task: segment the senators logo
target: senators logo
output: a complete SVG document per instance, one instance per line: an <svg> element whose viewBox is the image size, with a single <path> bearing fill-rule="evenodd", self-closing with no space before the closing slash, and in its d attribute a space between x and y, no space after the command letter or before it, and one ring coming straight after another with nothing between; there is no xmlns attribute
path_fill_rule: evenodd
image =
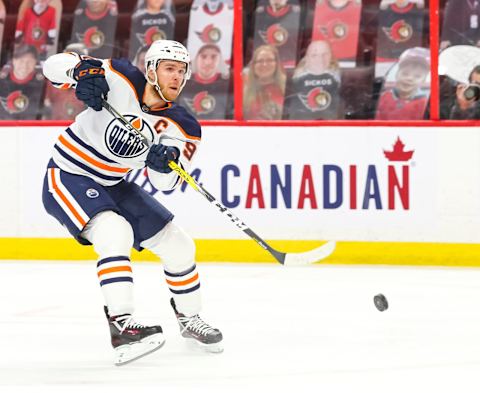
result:
<svg viewBox="0 0 480 393"><path fill-rule="evenodd" d="M11 114L17 114L23 112L27 109L29 105L29 101L28 97L23 94L20 90L16 90L8 95L7 97L0 97L0 102L5 111Z"/></svg>
<svg viewBox="0 0 480 393"><path fill-rule="evenodd" d="M108 125L105 134L105 144L109 151L117 157L126 158L131 158L139 156L148 150L148 146L144 144L142 140L136 132L124 126L121 122L114 118ZM130 114L125 114L124 117L138 130L139 130L146 139L153 142L155 133L149 123L139 116Z"/></svg>
<svg viewBox="0 0 480 393"><path fill-rule="evenodd" d="M196 32L196 33L201 41L205 44L213 44L217 43L221 40L222 36L221 30L213 24L208 24L210 25L205 26L202 32Z"/></svg>
<svg viewBox="0 0 480 393"><path fill-rule="evenodd" d="M191 111L198 115L205 115L211 113L215 109L216 105L216 100L213 96L208 94L208 91L202 91L194 96L192 99L187 99L185 100L187 104Z"/></svg>
<svg viewBox="0 0 480 393"><path fill-rule="evenodd" d="M85 44L89 48L93 49L97 49L103 46L105 42L105 34L96 27L92 27L87 29L84 34L77 33L77 39Z"/></svg>
<svg viewBox="0 0 480 393"><path fill-rule="evenodd" d="M313 89L306 95L299 94L299 97L304 106L311 111L314 112L326 110L330 105L332 101L331 94L327 91L320 87L317 87Z"/></svg>
<svg viewBox="0 0 480 393"><path fill-rule="evenodd" d="M335 21L333 24L332 29L333 37L337 39L341 39L345 37L347 34L348 30L348 26L342 22L340 21Z"/></svg>
<svg viewBox="0 0 480 393"><path fill-rule="evenodd" d="M260 31L259 33L264 43L271 45L280 46L286 43L289 37L289 33L284 27L279 24L273 24L265 31Z"/></svg>
<svg viewBox="0 0 480 393"><path fill-rule="evenodd" d="M32 38L33 40L37 41L41 40L44 36L45 34L44 30L38 27L34 27L31 32Z"/></svg>
<svg viewBox="0 0 480 393"><path fill-rule="evenodd" d="M406 20L399 20L394 23L390 28L384 27L382 29L389 39L390 40L396 43L406 42L412 37L413 31L413 27L404 21Z"/></svg>
<svg viewBox="0 0 480 393"><path fill-rule="evenodd" d="M147 46L151 45L154 41L159 40L167 39L167 35L166 32L160 29L156 26L152 27L150 27L144 34L138 33L136 34L137 38L142 45L146 45Z"/></svg>

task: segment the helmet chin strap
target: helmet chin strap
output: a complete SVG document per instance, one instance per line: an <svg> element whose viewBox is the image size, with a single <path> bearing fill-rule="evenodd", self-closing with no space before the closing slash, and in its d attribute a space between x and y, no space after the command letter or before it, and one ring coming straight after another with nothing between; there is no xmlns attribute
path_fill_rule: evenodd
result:
<svg viewBox="0 0 480 393"><path fill-rule="evenodd" d="M167 99L163 94L159 85L158 84L157 82L154 86L155 89L159 95L161 99L165 101L166 102L172 102L172 101Z"/></svg>
<svg viewBox="0 0 480 393"><path fill-rule="evenodd" d="M172 100L167 99L163 94L161 90L161 88L158 83L158 80L157 75L154 69L153 68L149 68L153 71L154 76L154 80L152 80L151 81L150 76L147 72L147 80L150 85L152 85L159 95L162 100L166 102L172 102Z"/></svg>
<svg viewBox="0 0 480 393"><path fill-rule="evenodd" d="M154 75L154 80L150 79L150 76L147 69L146 76L147 82L151 85L152 85L159 95L161 99L165 101L166 102L171 102L174 100L170 100L166 98L162 92L162 89L158 83L158 79L156 71L157 70L150 66L149 70L152 70ZM177 97L181 92L186 83L186 79L184 79L181 86L180 85Z"/></svg>

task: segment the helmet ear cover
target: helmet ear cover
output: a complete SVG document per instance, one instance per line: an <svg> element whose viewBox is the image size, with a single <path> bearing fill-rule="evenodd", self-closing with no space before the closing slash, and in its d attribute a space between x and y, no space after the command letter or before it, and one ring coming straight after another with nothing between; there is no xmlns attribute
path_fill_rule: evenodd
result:
<svg viewBox="0 0 480 393"><path fill-rule="evenodd" d="M156 72L159 63L163 60L169 60L182 62L186 64L186 70L179 93L179 95L187 81L191 76L190 56L188 51L180 42L169 40L156 40L152 44L145 54L145 76L149 84L153 85L164 101L169 102L171 100L166 99L161 92L161 88L158 84L158 80ZM149 74L149 70L153 71L154 79L151 78Z"/></svg>

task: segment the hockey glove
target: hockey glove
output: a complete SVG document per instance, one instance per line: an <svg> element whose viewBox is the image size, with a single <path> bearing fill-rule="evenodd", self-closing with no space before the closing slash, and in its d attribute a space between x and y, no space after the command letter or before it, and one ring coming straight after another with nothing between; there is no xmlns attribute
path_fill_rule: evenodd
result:
<svg viewBox="0 0 480 393"><path fill-rule="evenodd" d="M102 98L106 98L109 91L109 87L105 78L105 71L100 60L88 59L87 60L83 60L74 68L73 76L77 83L75 94L77 98L96 111L102 111Z"/></svg>
<svg viewBox="0 0 480 393"><path fill-rule="evenodd" d="M146 166L158 172L163 173L169 173L173 170L168 166L168 161L173 161L177 164L180 153L179 149L177 147L169 146L165 146L161 144L153 144L150 149L145 162Z"/></svg>

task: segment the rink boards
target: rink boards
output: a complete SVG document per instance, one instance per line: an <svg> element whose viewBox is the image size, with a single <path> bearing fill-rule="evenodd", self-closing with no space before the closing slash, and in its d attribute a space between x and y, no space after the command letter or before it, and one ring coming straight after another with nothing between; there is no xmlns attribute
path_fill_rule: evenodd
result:
<svg viewBox="0 0 480 393"><path fill-rule="evenodd" d="M327 262L336 263L434 264L441 265L480 265L480 161L480 134L472 127L240 127L211 126L203 128L203 141L190 171L204 187L264 239L271 239L274 246L287 251L303 251L331 239L339 241L337 250ZM3 186L0 201L2 212L0 220L0 259L95 259L91 247L79 247L58 224L44 212L41 200L41 190L45 167L61 127L2 127L0 133L5 147L1 156ZM198 260L265 262L273 259L242 233L200 195L186 186L169 193L155 191L140 170L130 174L130 179L143 187L175 213L177 221L197 240ZM153 255L145 253L133 255L136 260L154 260Z"/></svg>

